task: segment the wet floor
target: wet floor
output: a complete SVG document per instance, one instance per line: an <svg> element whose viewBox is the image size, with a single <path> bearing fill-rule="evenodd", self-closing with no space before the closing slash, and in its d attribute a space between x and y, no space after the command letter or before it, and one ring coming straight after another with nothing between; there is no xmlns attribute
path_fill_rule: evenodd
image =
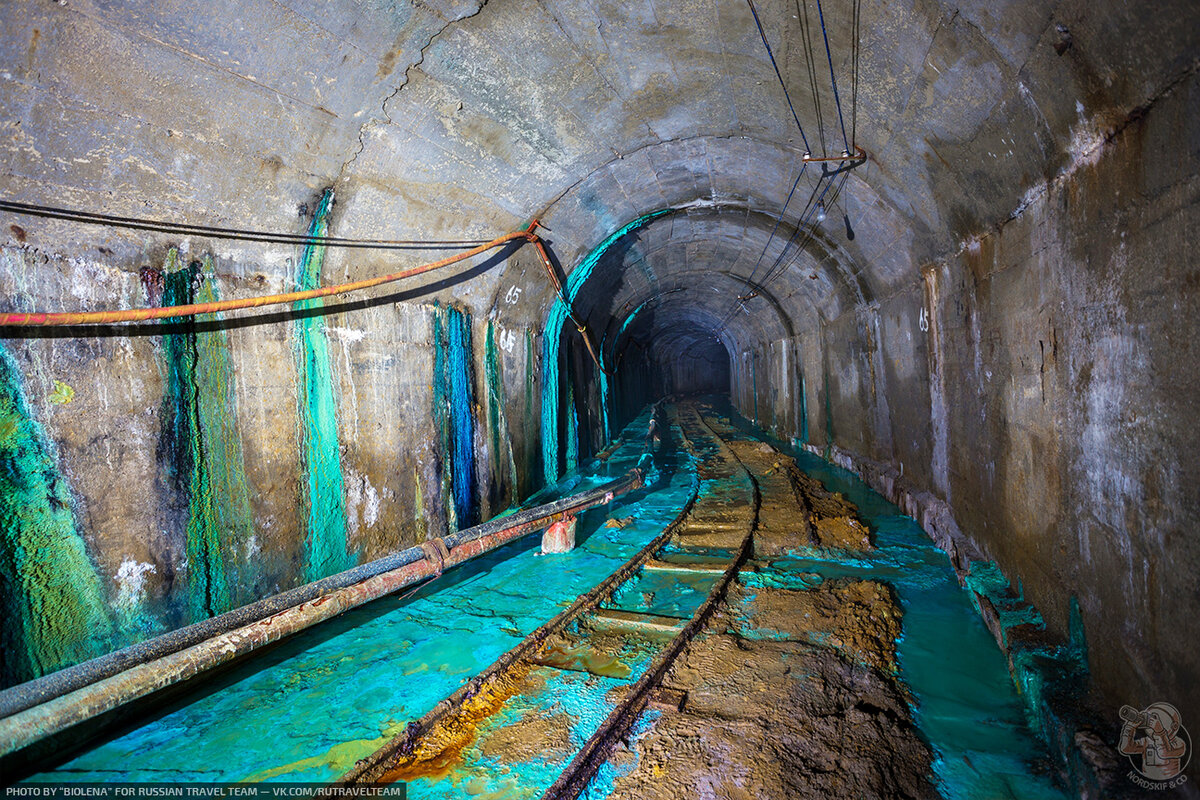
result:
<svg viewBox="0 0 1200 800"><path fill-rule="evenodd" d="M627 560L670 522L694 486L695 472L687 457L675 454L658 485L580 517L577 549L568 555L540 556L536 535L459 568L407 598L386 598L294 638L237 668L139 728L100 745L33 780L327 781L334 779L430 709ZM1000 653L946 560L917 525L851 475L805 452L789 452L805 470L854 503L872 531L875 550L833 558L780 557L741 577L745 591L758 587L805 589L838 577L882 581L893 587L904 613L898 645L899 678L910 688L917 729L934 750L937 789L947 798L1062 797L1035 767L1041 754L1025 724L1021 705ZM496 707L458 752L470 751L471 770L449 763L431 775L411 776L410 797L536 797L619 700L622 691L645 667L645 653L613 653L607 666L569 669L570 660L596 657L562 647L556 662L523 676L532 686ZM607 605L613 610L687 618L703 600L710 578L660 569L644 571ZM564 492L589 488L634 465L641 442L618 447L605 475L570 481ZM603 769L587 796L601 799L633 764ZM523 753L520 740L501 747L500 731L525 727L543 746ZM638 724L648 731L657 712L647 712ZM631 424L630 430L645 430L645 419ZM729 555L712 553L714 563Z"/></svg>
<svg viewBox="0 0 1200 800"><path fill-rule="evenodd" d="M53 770L37 774L30 781L332 781L478 673L618 567L666 526L690 491L692 476L686 469L669 469L654 490L634 492L579 517L576 550L568 554L540 556L540 536L532 535L457 568L407 598L387 597L294 637L269 652L253 658L143 726L97 746ZM578 492L601 484L634 466L642 450L640 436L615 451L604 474L568 481L563 492ZM645 417L629 427L645 432ZM610 519L629 522L621 526L604 524Z"/></svg>
<svg viewBox="0 0 1200 800"><path fill-rule="evenodd" d="M955 800L991 800L995 798L1045 799L1066 797L1043 772L1045 751L1031 733L1004 657L976 611L943 552L939 550L911 517L870 489L858 477L807 452L776 441L771 442L795 458L800 468L849 500L871 528L875 549L849 558L826 560L786 558L773 562L770 569L746 577L748 584L757 581L783 588L809 588L834 577L882 580L895 590L903 612L901 637L898 641L899 676L914 697L914 717L920 733L935 751L934 772L939 793Z"/></svg>

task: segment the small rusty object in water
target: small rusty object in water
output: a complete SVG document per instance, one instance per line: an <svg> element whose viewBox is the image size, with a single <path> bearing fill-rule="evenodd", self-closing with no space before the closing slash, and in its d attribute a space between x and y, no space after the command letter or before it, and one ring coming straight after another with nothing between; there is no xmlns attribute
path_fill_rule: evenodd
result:
<svg viewBox="0 0 1200 800"><path fill-rule="evenodd" d="M542 542L542 554L548 554L566 553L573 550L575 546L576 517L570 516L552 524L552 525L544 531Z"/></svg>

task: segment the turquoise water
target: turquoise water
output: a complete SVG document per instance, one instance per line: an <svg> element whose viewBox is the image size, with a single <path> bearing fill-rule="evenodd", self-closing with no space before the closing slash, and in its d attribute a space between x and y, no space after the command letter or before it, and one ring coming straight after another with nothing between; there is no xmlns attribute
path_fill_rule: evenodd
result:
<svg viewBox="0 0 1200 800"><path fill-rule="evenodd" d="M496 660L502 654L621 565L665 527L691 492L692 478L688 468L668 470L653 491L634 492L579 517L576 549L569 554L540 556L540 536L532 535L458 568L407 597L384 598L296 636L241 665L141 727L103 743L51 771L34 775L30 781L245 781L249 780L326 781L336 778ZM630 436L634 443L617 448L606 471L615 475L632 467L640 453L640 437ZM607 476L578 476L568 483L574 492L609 481ZM608 517L633 519L622 528L604 526ZM646 417L631 424L645 431Z"/></svg>
<svg viewBox="0 0 1200 800"><path fill-rule="evenodd" d="M808 589L826 579L849 577L880 580L892 586L903 609L902 634L897 644L901 680L911 689L915 721L922 736L935 749L934 776L939 793L952 800L995 800L1000 799L1047 800L1067 797L1047 776L1035 773L1035 765L1047 755L1030 729L1005 659L959 582L946 554L937 548L918 524L852 474L805 451L796 450L753 429L753 433L790 453L803 470L852 502L871 529L876 550L850 558L797 558L777 560L761 574L743 573L743 583L752 586L757 582L783 588Z"/></svg>
<svg viewBox="0 0 1200 800"><path fill-rule="evenodd" d="M719 576L715 573L692 573L651 570L643 570L617 590L611 602L604 604L605 608L683 619L690 619L704 602Z"/></svg>
<svg viewBox="0 0 1200 800"><path fill-rule="evenodd" d="M451 693L633 555L674 517L696 479L686 458L676 455L652 490L634 493L580 517L577 550L565 555L539 556L539 537L534 535L457 569L407 597L388 597L295 637L222 676L137 729L113 739L32 780L327 781L340 775ZM873 532L877 550L851 558L788 558L741 578L744 584L805 588L836 577L872 578L893 586L904 612L898 650L901 678L912 691L917 728L935 750L934 776L942 796L958 800L1062 798L1063 794L1031 767L1043 754L1029 730L1004 660L946 559L915 522L848 473L809 454L788 449L805 470L855 503ZM614 689L636 678L645 665L631 656L632 675L625 680L545 668L545 690L513 700L485 723L479 734L526 719L554 715L567 718L571 745L581 744L614 706ZM548 755L501 763L471 745L467 767L444 779L411 783L410 797L435 797L496 792L509 797L537 796L560 772L563 758ZM645 571L611 602L613 607L687 617L708 590L700 582L681 593L677 573ZM571 475L541 498L587 489L627 470L639 455L641 436L631 434L599 475ZM586 793L593 800L608 796L614 780L634 766L629 762L603 768ZM634 733L647 730L658 712L647 712ZM628 519L624 527L604 526L606 519ZM645 430L645 417L629 426L632 433ZM728 558L729 553L710 552L714 563ZM704 555L688 549L687 561Z"/></svg>
<svg viewBox="0 0 1200 800"><path fill-rule="evenodd" d="M544 682L544 687L535 694L516 695L481 726L478 738L464 753L464 764L456 767L450 774L435 780L420 778L407 783L408 799L413 800L441 800L466 794L509 798L539 798L561 773L575 750L579 749L597 729L616 705L614 692L630 681L552 668L536 668L530 677ZM523 724L530 720L553 719L564 720L568 733L566 748L545 743L546 749L525 759L512 758L510 753L502 760L488 753L486 745L490 733L500 728Z"/></svg>

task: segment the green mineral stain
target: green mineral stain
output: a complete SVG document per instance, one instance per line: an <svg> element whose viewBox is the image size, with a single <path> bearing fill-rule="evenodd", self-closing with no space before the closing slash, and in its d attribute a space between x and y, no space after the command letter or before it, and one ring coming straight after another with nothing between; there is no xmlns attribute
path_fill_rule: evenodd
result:
<svg viewBox="0 0 1200 800"><path fill-rule="evenodd" d="M237 428L233 365L225 330L201 330L197 324L214 321L217 315L201 315L194 318L170 318L165 323L184 330L164 335L162 350L166 368L166 389L161 417L163 453L168 480L187 497L186 545L188 585L188 613L196 621L223 612L248 599L254 580L242 558L244 546L253 533L252 513L245 475L241 436ZM179 268L177 251L170 251L165 267L163 303L169 305L215 302L218 298L210 259ZM229 585L238 586L239 597L231 596Z"/></svg>
<svg viewBox="0 0 1200 800"><path fill-rule="evenodd" d="M298 398L304 470L306 474L305 495L307 514L306 580L316 580L348 568L352 560L347 552L345 497L339 445L334 379L324 317L318 314L297 319L295 331L297 347ZM319 289L325 252L325 245L307 244L304 249L297 273L297 290ZM326 236L328 229L328 214L333 201L333 190L325 190L308 231L310 236ZM324 307L321 297L296 303L297 308L302 311Z"/></svg>
<svg viewBox="0 0 1200 800"><path fill-rule="evenodd" d="M327 784L368 754L430 710L626 561L667 525L692 488L693 474L685 455L670 454L671 473L652 498L629 494L579 516L579 546L553 561L540 556L540 537L529 536L446 572L446 578L414 592L384 598L280 642L267 657L230 665L218 692L206 683L169 707L67 756L71 760L30 780L75 782L128 781L240 782L264 779ZM536 694L533 715L567 714L576 720L569 733L571 742L586 742L613 707L606 697L617 681L566 670ZM503 797L539 797L559 773L538 752L528 759L483 767L486 777L504 768L513 789ZM648 417L643 415L611 458L614 474L632 468L641 457L642 441L633 431L645 431ZM461 785L408 786L412 799L463 797ZM579 491L604 484L608 476L577 475ZM632 518L622 529L603 525L610 516ZM642 662L621 659L640 674L649 662L649 651ZM519 708L505 723L521 718L528 708ZM426 487L427 507L433 509L433 492ZM247 731L269 731L269 735L247 735Z"/></svg>
<svg viewBox="0 0 1200 800"><path fill-rule="evenodd" d="M112 632L101 583L75 522L71 492L56 463L53 445L29 410L19 368L6 349L0 346L0 603L3 609L0 619L0 676L4 686L26 681L107 652Z"/></svg>
<svg viewBox="0 0 1200 800"><path fill-rule="evenodd" d="M753 413L753 421L756 426L759 422L758 409L759 394L758 392L757 373L757 357L755 354L751 359L752 385L752 394L754 406Z"/></svg>
<svg viewBox="0 0 1200 800"><path fill-rule="evenodd" d="M823 375L824 396L825 448L825 455L826 459L830 458L834 441L834 428L833 421L831 392L828 367L826 366Z"/></svg>
<svg viewBox="0 0 1200 800"><path fill-rule="evenodd" d="M450 408L448 385L444 378L447 367L446 341L445 328L440 307L436 303L431 318L432 329L431 334L434 345L434 370L432 384L434 426L438 435L439 471L441 488L440 495L442 499L448 530L458 530L456 510L453 499L452 471L447 463L451 457Z"/></svg>
<svg viewBox="0 0 1200 800"><path fill-rule="evenodd" d="M800 439L801 443L807 443L809 438L809 426L806 383L803 368L798 371L799 384L797 390L799 392L801 432Z"/></svg>
<svg viewBox="0 0 1200 800"><path fill-rule="evenodd" d="M598 374L599 382L599 392L601 411L601 419L603 443L602 446L607 445L611 439L611 427L610 422L609 399L611 391L609 373L601 369ZM601 347L601 353L603 353L603 347Z"/></svg>
<svg viewBox="0 0 1200 800"><path fill-rule="evenodd" d="M565 453L566 470L570 472L576 469L578 465L579 437L579 427L578 414L575 402L574 389L570 382L568 382L567 391L568 427L566 432Z"/></svg>
<svg viewBox="0 0 1200 800"><path fill-rule="evenodd" d="M60 380L55 380L54 385L54 390L47 398L50 403L61 405L69 404L75 397L75 390L68 384Z"/></svg>
<svg viewBox="0 0 1200 800"><path fill-rule="evenodd" d="M489 438L491 459L493 466L504 461L507 473L506 477L507 491L503 493L511 500L517 485L517 473L505 411L505 393L501 371L499 350L496 344L495 325L489 319L485 339L485 380L487 389ZM504 504L498 496L492 500L494 505ZM498 471L498 467L494 466L493 470Z"/></svg>
<svg viewBox="0 0 1200 800"><path fill-rule="evenodd" d="M672 209L665 208L642 215L623 226L608 236L579 263L567 278L563 293L554 302L549 313L544 333L543 354L541 441L543 457L543 474L546 485L554 483L560 476L560 402L560 350L563 327L569 316L569 307L605 253L622 237L658 217L671 213Z"/></svg>
<svg viewBox="0 0 1200 800"><path fill-rule="evenodd" d="M433 391L435 424L440 434L443 500L447 501L447 522L455 530L478 524L480 507L476 483L475 426L476 407L471 338L471 317L467 311L451 307L435 308L433 319L433 333L435 348Z"/></svg>
<svg viewBox="0 0 1200 800"><path fill-rule="evenodd" d="M536 365L534 353L534 336L532 330L527 329L525 335L525 393L524 416L524 435L531 438L535 429L534 424L535 404L534 406ZM535 446L531 446L527 443L524 449L525 475L525 485L521 493L524 497L532 491L531 478L536 475L537 469L536 459L541 451Z"/></svg>

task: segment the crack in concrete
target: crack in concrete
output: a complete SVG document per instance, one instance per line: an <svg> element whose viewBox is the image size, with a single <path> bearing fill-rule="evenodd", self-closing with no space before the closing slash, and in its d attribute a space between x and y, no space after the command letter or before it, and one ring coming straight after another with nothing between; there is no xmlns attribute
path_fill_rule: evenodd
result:
<svg viewBox="0 0 1200 800"><path fill-rule="evenodd" d="M878 158L882 161L907 113L912 97L922 80L929 65L929 57L932 52L938 36L943 27L953 23L954 19L960 14L956 8L947 20L946 16L940 19L930 38L929 44L922 59L920 69L915 72L914 79L906 95L904 103L900 111L896 116L896 127L891 130L886 140L877 148Z"/></svg>
<svg viewBox="0 0 1200 800"><path fill-rule="evenodd" d="M568 33L556 14L554 14L549 5L542 0L538 0L539 4L558 28L564 37L572 46L581 59L584 58L582 50L572 37ZM611 81L599 68L594 61L588 61L589 66L600 80L622 104L628 106L629 102L617 89ZM661 136L655 131L644 117L638 115L642 124L646 127L648 133L658 141L662 141ZM597 32L606 50L611 55L611 51L598 28ZM614 156L621 157L621 154L614 150Z"/></svg>
<svg viewBox="0 0 1200 800"><path fill-rule="evenodd" d="M1079 152L1052 178L1036 186L1030 188L1020 202L1000 224L1000 228L1022 215L1027 208L1054 188L1061 185L1068 179L1099 150L1109 145L1129 127L1144 118L1156 104L1169 95L1184 82L1200 71L1200 57L1167 81L1161 88L1140 104L1134 107L1123 116L1120 121L1101 132L1099 141L1085 151ZM951 256L960 255L967 247L964 246ZM972 239L983 239L988 233Z"/></svg>
<svg viewBox="0 0 1200 800"><path fill-rule="evenodd" d="M383 100L380 105L381 117L372 116L360 126L358 137L358 146L354 153L341 165L334 180L334 185L349 179L345 174L365 149L367 131L372 128L385 124L394 124L387 105L410 83L412 70L422 65L429 50L435 41L452 26L479 15L487 5L490 0L480 0L474 11L448 21L439 11L428 7L422 0L414 0L414 6L426 10L446 22L432 34L418 52L418 58L405 68L403 79Z"/></svg>

